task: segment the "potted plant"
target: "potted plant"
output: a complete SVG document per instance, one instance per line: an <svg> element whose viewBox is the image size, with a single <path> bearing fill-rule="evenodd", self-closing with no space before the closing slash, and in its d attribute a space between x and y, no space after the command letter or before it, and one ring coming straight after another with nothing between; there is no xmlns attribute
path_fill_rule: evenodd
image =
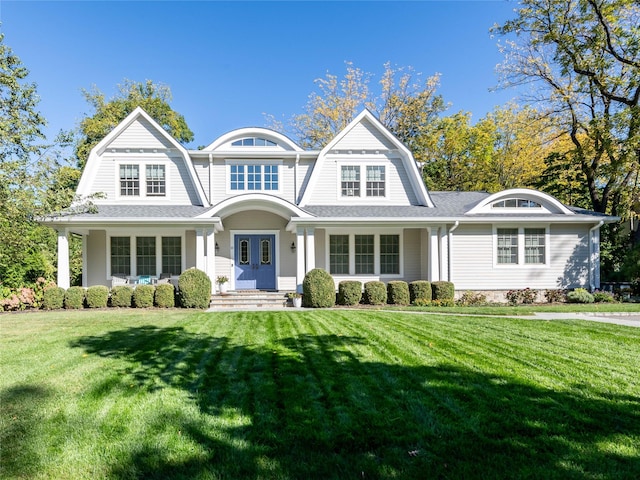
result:
<svg viewBox="0 0 640 480"><path fill-rule="evenodd" d="M292 292L288 293L288 299L289 297L292 301L294 307L299 308L301 307L302 298L302 294L300 293L295 292Z"/></svg>
<svg viewBox="0 0 640 480"><path fill-rule="evenodd" d="M219 292L221 294L226 294L227 292L227 283L229 282L229 278L227 276L221 275L216 278L216 282L218 286Z"/></svg>

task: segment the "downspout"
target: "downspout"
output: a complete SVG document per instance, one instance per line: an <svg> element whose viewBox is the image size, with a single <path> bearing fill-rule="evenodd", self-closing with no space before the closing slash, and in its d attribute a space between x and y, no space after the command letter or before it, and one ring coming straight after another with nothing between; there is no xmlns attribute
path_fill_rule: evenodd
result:
<svg viewBox="0 0 640 480"><path fill-rule="evenodd" d="M589 231L589 236L588 240L589 244L589 282L590 290L593 291L595 290L595 274L593 260L594 249L593 242L593 232L600 229L604 223L602 219L599 223L592 227Z"/></svg>
<svg viewBox="0 0 640 480"><path fill-rule="evenodd" d="M452 283L452 272L451 263L452 255L451 257L452 249L452 234L458 227L460 222L456 220L453 226L448 232L448 240L447 244L448 248L447 256L448 264L448 281Z"/></svg>
<svg viewBox="0 0 640 480"><path fill-rule="evenodd" d="M213 155L211 152L209 155L209 205L213 205L212 198L212 193L213 173L212 171L213 167Z"/></svg>

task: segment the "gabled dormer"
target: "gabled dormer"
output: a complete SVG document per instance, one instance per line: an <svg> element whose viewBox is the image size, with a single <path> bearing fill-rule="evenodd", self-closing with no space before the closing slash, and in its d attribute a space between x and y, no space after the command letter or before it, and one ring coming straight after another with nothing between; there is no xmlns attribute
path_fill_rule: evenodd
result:
<svg viewBox="0 0 640 480"><path fill-rule="evenodd" d="M148 205L208 205L207 200L186 149L169 134L141 108L137 107L100 142L91 150L77 190L78 195L85 196L97 193L104 193L105 199L96 200L97 204Z"/></svg>
<svg viewBox="0 0 640 480"><path fill-rule="evenodd" d="M390 206L409 205L434 207L422 180L420 172L410 151L368 110L364 110L319 153L317 161L301 201L301 206L314 205L385 205Z"/></svg>

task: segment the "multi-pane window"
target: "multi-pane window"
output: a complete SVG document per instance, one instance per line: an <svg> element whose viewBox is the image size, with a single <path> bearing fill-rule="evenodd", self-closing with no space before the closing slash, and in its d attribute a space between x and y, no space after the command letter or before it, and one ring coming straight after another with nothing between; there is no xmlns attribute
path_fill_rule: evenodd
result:
<svg viewBox="0 0 640 480"><path fill-rule="evenodd" d="M110 241L111 251L111 275L131 275L131 258L130 237L111 237Z"/></svg>
<svg viewBox="0 0 640 480"><path fill-rule="evenodd" d="M278 169L278 165L264 165L264 190L278 190L279 186Z"/></svg>
<svg viewBox="0 0 640 480"><path fill-rule="evenodd" d="M342 196L351 197L360 197L360 166L341 166L341 192Z"/></svg>
<svg viewBox="0 0 640 480"><path fill-rule="evenodd" d="M124 164L120 166L119 172L120 184L120 196L140 196L140 184L139 165Z"/></svg>
<svg viewBox="0 0 640 480"><path fill-rule="evenodd" d="M400 274L400 246L399 235L380 235L380 274Z"/></svg>
<svg viewBox="0 0 640 480"><path fill-rule="evenodd" d="M329 257L330 271L331 274L349 274L349 235L331 235L329 243L330 247Z"/></svg>
<svg viewBox="0 0 640 480"><path fill-rule="evenodd" d="M271 164L230 164L229 188L233 191L243 190L256 191L274 191L279 189L279 166Z"/></svg>
<svg viewBox="0 0 640 480"><path fill-rule="evenodd" d="M524 240L525 244L524 246L525 264L545 264L545 228L524 228Z"/></svg>
<svg viewBox="0 0 640 480"><path fill-rule="evenodd" d="M156 237L136 237L136 253L137 275L156 275Z"/></svg>
<svg viewBox="0 0 640 480"><path fill-rule="evenodd" d="M241 139L235 141L230 145L234 146L277 146L277 143L267 139L259 137L249 137Z"/></svg>
<svg viewBox="0 0 640 480"><path fill-rule="evenodd" d="M231 190L245 190L245 165L230 165L230 186Z"/></svg>
<svg viewBox="0 0 640 480"><path fill-rule="evenodd" d="M175 275L179 274L182 270L181 237L162 237L162 273L165 273Z"/></svg>
<svg viewBox="0 0 640 480"><path fill-rule="evenodd" d="M374 274L374 235L355 235L355 274Z"/></svg>
<svg viewBox="0 0 640 480"><path fill-rule="evenodd" d="M501 200L492 204L492 208L541 208L540 204L534 201L526 199L516 198L511 198L509 199Z"/></svg>
<svg viewBox="0 0 640 480"><path fill-rule="evenodd" d="M261 165L247 165L247 190L261 190L262 178L261 172L262 170Z"/></svg>
<svg viewBox="0 0 640 480"><path fill-rule="evenodd" d="M146 165L146 190L147 196L164 196L166 193L165 165Z"/></svg>
<svg viewBox="0 0 640 480"><path fill-rule="evenodd" d="M366 196L383 197L385 196L385 166L366 166Z"/></svg>
<svg viewBox="0 0 640 480"><path fill-rule="evenodd" d="M518 228L497 228L497 264L518 264Z"/></svg>

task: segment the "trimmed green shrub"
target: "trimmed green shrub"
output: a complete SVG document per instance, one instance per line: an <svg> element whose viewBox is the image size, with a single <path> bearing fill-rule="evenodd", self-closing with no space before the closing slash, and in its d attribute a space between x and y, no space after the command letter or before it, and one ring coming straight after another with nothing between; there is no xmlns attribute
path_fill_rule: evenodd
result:
<svg viewBox="0 0 640 480"><path fill-rule="evenodd" d="M594 301L596 303L611 303L616 301L612 293L601 291L597 291L593 293Z"/></svg>
<svg viewBox="0 0 640 480"><path fill-rule="evenodd" d="M109 288L103 285L89 286L86 292L86 303L88 308L106 308L108 303L109 293Z"/></svg>
<svg viewBox="0 0 640 480"><path fill-rule="evenodd" d="M344 280L339 283L338 288L338 304L343 305L350 306L359 304L362 298L362 283L359 281L348 280Z"/></svg>
<svg viewBox="0 0 640 480"><path fill-rule="evenodd" d="M173 285L169 283L161 284L156 286L154 303L156 307L163 308L173 308L175 305L175 290Z"/></svg>
<svg viewBox="0 0 640 480"><path fill-rule="evenodd" d="M401 281L390 281L387 285L387 303L397 305L408 305L410 302L410 297L409 290L407 282Z"/></svg>
<svg viewBox="0 0 640 480"><path fill-rule="evenodd" d="M432 298L432 289L430 281L414 281L409 284L410 304L417 304L418 299L424 306L424 302L430 302Z"/></svg>
<svg viewBox="0 0 640 480"><path fill-rule="evenodd" d="M59 309L63 308L64 304L65 289L61 287L53 286L45 289L43 293L43 303L42 307L47 310Z"/></svg>
<svg viewBox="0 0 640 480"><path fill-rule="evenodd" d="M329 308L334 306L336 301L335 283L331 275L325 270L317 268L310 271L305 275L302 286L303 288L303 306L310 308Z"/></svg>
<svg viewBox="0 0 640 480"><path fill-rule="evenodd" d="M386 304L387 300L387 291L386 287L384 283L380 281L369 281L364 284L364 303L372 305L381 305Z"/></svg>
<svg viewBox="0 0 640 480"><path fill-rule="evenodd" d="M570 303L594 303L594 296L587 291L586 289L582 288L578 288L573 291L567 294L567 301Z"/></svg>
<svg viewBox="0 0 640 480"><path fill-rule="evenodd" d="M84 307L85 297L85 288L77 286L72 286L65 292L64 303L64 309L80 309Z"/></svg>
<svg viewBox="0 0 640 480"><path fill-rule="evenodd" d="M195 268L191 268L183 272L180 276L178 282L178 294L180 305L184 308L194 308L203 309L209 307L211 300L212 284L210 278L202 271Z"/></svg>
<svg viewBox="0 0 640 480"><path fill-rule="evenodd" d="M453 300L455 295L455 290L453 282L443 281L436 281L431 283L432 291L432 300Z"/></svg>
<svg viewBox="0 0 640 480"><path fill-rule="evenodd" d="M133 293L133 305L137 308L146 308L153 307L154 300L155 288L153 285L137 285Z"/></svg>
<svg viewBox="0 0 640 480"><path fill-rule="evenodd" d="M111 291L111 298L110 302L112 307L131 307L132 305L133 287L126 285L119 285L113 287Z"/></svg>

